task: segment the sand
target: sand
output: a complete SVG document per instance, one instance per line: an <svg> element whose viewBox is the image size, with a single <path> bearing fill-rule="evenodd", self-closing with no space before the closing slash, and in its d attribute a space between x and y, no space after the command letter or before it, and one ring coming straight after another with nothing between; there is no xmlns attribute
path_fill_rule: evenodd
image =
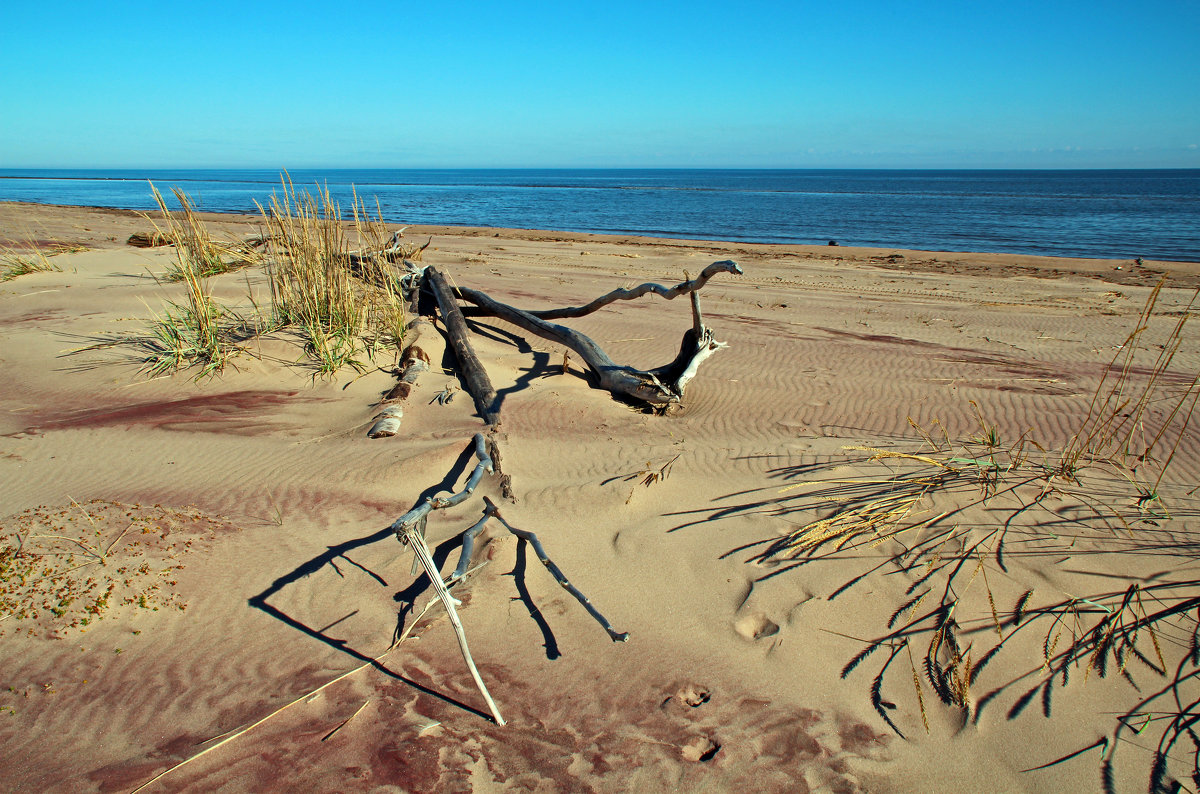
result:
<svg viewBox="0 0 1200 794"><path fill-rule="evenodd" d="M121 593L158 582L146 606L114 600L100 620L54 632L49 623L0 619L0 789L25 792L128 792L249 725L255 727L148 785L144 791L1098 791L1100 751L1026 773L1113 732L1115 718L1165 682L1140 661L1128 668L1142 690L1079 666L1048 707L1014 708L1037 675L1003 692L974 718L941 703L927 681L919 703L906 651L894 656L876 708L870 684L891 651L881 649L843 678L843 667L886 629L920 573L885 566L830 600L841 587L886 559L889 544L799 567L756 558L766 545L832 508L788 485L838 482L882 471L859 447L929 453L912 422L960 441L982 434L977 411L1009 446L1025 434L1047 449L1062 449L1080 423L1106 366L1134 326L1152 285L1169 275L1147 333L1166 337L1200 283L1200 265L671 240L499 229L409 228L408 238L434 238L425 258L461 283L525 308L577 305L619 286L674 282L718 259L736 259L746 275L715 278L701 294L707 323L728 346L703 365L680 411L666 417L639 412L590 386L576 361L563 373L561 348L487 319L473 340L502 399L500 445L516 501L500 501L512 524L536 532L555 562L630 641L616 644L498 523L490 523L475 551L480 567L457 593L472 652L508 724L493 725L464 665L445 613L435 608L389 653L400 612L410 621L433 595L386 527L433 489L461 483L481 421L464 395L443 406L432 398L458 379L438 366L418 383L395 438L365 438L395 357L323 381L287 336L256 341L217 378L144 377L133 346L71 352L114 335L136 335L179 287L155 281L173 253L123 244L149 224L133 212L0 203L0 241L61 241L88 247L52 258L61 269L0 282L0 525L6 533L81 531L109 552L102 573L154 564ZM1033 604L1194 577L1200 442L1192 435L1181 442L1158 489L1166 506L1123 534L1068 495L1018 518L1043 536L1013 544L1006 568L970 561L960 580L962 636L984 649L994 632L983 577L1005 622L1023 591L1034 589ZM686 302L642 298L572 322L623 362L646 368L670 360L690 319ZM431 517L427 535L447 573L458 560L456 537L481 516L481 495L501 500L495 478L486 477L476 497ZM980 672L971 702L1040 666L1042 628ZM1117 790L1145 790L1158 731L1124 735L1113 772ZM1200 348L1190 327L1167 377L1177 390L1200 369ZM1008 504L1001 496L945 520L970 531L996 524ZM1099 500L1137 518L1128 491L1112 473L1093 479ZM263 275L253 270L216 279L216 296L237 303ZM1182 630L1155 638L1171 671L1188 649ZM208 216L214 230L240 237L258 228L254 218ZM1175 775L1190 771L1187 739L1172 754ZM913 644L918 670L929 633Z"/></svg>

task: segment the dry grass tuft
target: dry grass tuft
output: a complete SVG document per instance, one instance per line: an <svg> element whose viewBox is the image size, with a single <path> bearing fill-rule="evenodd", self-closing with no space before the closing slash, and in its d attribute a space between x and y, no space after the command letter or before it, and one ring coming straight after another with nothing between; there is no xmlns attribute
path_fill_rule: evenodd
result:
<svg viewBox="0 0 1200 794"><path fill-rule="evenodd" d="M244 341L264 334L291 328L301 335L316 375L329 376L348 365L362 372L380 351L400 352L406 322L402 279L391 263L404 258L419 259L425 247L403 241L399 232L389 235L380 216L373 220L355 194L351 224L343 223L341 209L326 191L300 193L285 179L281 196L275 194L268 209L259 208L271 233L241 243L215 241L188 195L177 188L172 192L181 209L171 213L160 191L150 185L161 214L149 239L166 239L175 249L175 260L162 280L184 283L184 300L167 302L163 310L151 318L145 335L108 335L74 353L131 345L140 350L144 370L153 376L197 366L200 378L221 372L242 350ZM261 309L251 289L249 311L243 313L213 300L210 279L245 267L264 266L270 289L270 305ZM361 247L351 249L351 236Z"/></svg>
<svg viewBox="0 0 1200 794"><path fill-rule="evenodd" d="M71 252L79 249L66 246L53 246L48 253L35 244L31 242L20 248L6 248L0 251L0 282L9 281L23 275L38 272L61 272L62 268L50 261L49 257L60 253Z"/></svg>
<svg viewBox="0 0 1200 794"><path fill-rule="evenodd" d="M206 224L198 217L193 200L179 187L172 188L172 192L181 209L174 214L168 207L164 198L152 182L150 188L160 211L159 217L146 216L156 229L150 237L165 240L176 249L176 260L162 277L167 281L185 281L196 278L204 279L262 263L262 256L254 245L248 243L219 241L213 239Z"/></svg>
<svg viewBox="0 0 1200 794"><path fill-rule="evenodd" d="M362 353L372 357L381 349L400 350L405 324L403 290L390 264L391 256L362 254L350 248L340 206L332 200L327 188L314 195L299 192L285 179L281 196L274 195L268 208L259 207L270 230L268 273L270 278L272 315L268 327L295 327L303 333L310 356L316 361L318 375L331 375L347 365L363 371ZM381 217L373 221L356 195L352 209L353 231L366 251L381 251L389 247L386 229Z"/></svg>

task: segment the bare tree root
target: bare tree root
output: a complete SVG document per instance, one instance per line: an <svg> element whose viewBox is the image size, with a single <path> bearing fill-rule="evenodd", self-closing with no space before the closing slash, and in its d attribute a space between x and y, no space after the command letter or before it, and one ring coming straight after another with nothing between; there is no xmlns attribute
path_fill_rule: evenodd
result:
<svg viewBox="0 0 1200 794"><path fill-rule="evenodd" d="M487 425L496 425L500 419L496 410L496 393L484 368L471 344L465 319L444 276L431 266L425 269L425 280L433 292L445 325L448 338L460 367L465 384L474 401L480 416Z"/></svg>
<svg viewBox="0 0 1200 794"><path fill-rule="evenodd" d="M532 532L516 528L506 521L495 504L485 496L485 517L495 517L509 532L530 544L538 558L557 582L562 587L575 597L588 612L605 630L614 642L627 642L630 636L628 632L617 632L607 620L581 591L571 584L559 568L549 557L537 536ZM465 560L460 558L459 567L465 571L469 556ZM464 555L469 555L467 547L464 542ZM478 534L478 530L473 526L471 530ZM482 521L475 526L481 528Z"/></svg>

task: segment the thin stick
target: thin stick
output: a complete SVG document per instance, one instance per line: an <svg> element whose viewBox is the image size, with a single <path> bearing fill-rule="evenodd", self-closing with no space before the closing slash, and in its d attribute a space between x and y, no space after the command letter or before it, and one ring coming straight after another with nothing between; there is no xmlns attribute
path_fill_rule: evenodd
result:
<svg viewBox="0 0 1200 794"><path fill-rule="evenodd" d="M322 742L328 740L344 727L370 704L371 700L368 699L349 717L338 725L322 738Z"/></svg>
<svg viewBox="0 0 1200 794"><path fill-rule="evenodd" d="M487 514L495 517L513 534L529 543L540 560L557 582L580 602L583 607L598 621L614 642L627 642L630 635L626 632L617 632L608 621L591 603L584 594L571 584L562 572L547 555L541 543L534 533L514 527L503 518L495 504L486 495L484 499Z"/></svg>
<svg viewBox="0 0 1200 794"><path fill-rule="evenodd" d="M301 701L305 701L330 686L366 668L377 664L399 645L402 640L398 640L380 655L358 667L354 668L331 680L311 691L298 697L255 722L236 732L229 735L221 741L161 772L129 793L136 794L167 775L185 765L213 751L245 734Z"/></svg>
<svg viewBox="0 0 1200 794"><path fill-rule="evenodd" d="M484 698L496 723L501 726L506 724L479 673L469 650L464 630L455 609L455 604L459 602L451 596L426 545L424 540L415 528L410 527L404 531L404 542L411 546L422 564L438 595L446 609L465 661L478 689Z"/></svg>

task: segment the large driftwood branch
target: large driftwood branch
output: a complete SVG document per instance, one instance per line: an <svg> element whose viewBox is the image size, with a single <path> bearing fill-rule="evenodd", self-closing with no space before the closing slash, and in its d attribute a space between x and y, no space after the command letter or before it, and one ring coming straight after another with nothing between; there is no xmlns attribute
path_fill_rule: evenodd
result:
<svg viewBox="0 0 1200 794"><path fill-rule="evenodd" d="M500 420L495 408L496 393L484 368L471 344L465 319L444 276L431 266L425 269L425 280L429 285L435 297L446 328L447 334L468 391L472 396L479 414L487 425L494 425Z"/></svg>
<svg viewBox="0 0 1200 794"><path fill-rule="evenodd" d="M667 300L671 300L683 294L695 294L715 275L725 273L741 275L743 271L732 259L710 263L696 279L685 281L670 288L654 283L644 283L631 289L620 288L597 298L584 306L528 312L534 316L546 320L578 318L592 313L619 300L632 300L650 293L656 294Z"/></svg>
<svg viewBox="0 0 1200 794"><path fill-rule="evenodd" d="M410 510L394 522L390 528L396 533L398 538L424 520L432 510L455 506L468 498L478 485L484 473L493 471L493 462L488 453L486 439L482 433L478 433L472 438L478 463L461 491L448 497L430 496L423 502Z"/></svg>
<svg viewBox="0 0 1200 794"><path fill-rule="evenodd" d="M597 378L599 386L615 394L627 396L652 405L667 406L681 402L684 388L693 377L700 363L726 345L716 340L711 331L704 326L700 314L697 292L714 275L723 272L741 274L741 270L732 260L710 264L697 279L685 281L669 289L656 284L644 284L631 290L617 289L582 307L544 312L527 311L504 304L477 290L460 287L458 295L487 314L509 322L535 335L562 345L579 355ZM652 292L670 300L684 293L692 295L693 327L684 335L679 355L669 365L646 371L619 365L592 339L579 331L549 321L545 316L581 316L618 300L627 300Z"/></svg>

